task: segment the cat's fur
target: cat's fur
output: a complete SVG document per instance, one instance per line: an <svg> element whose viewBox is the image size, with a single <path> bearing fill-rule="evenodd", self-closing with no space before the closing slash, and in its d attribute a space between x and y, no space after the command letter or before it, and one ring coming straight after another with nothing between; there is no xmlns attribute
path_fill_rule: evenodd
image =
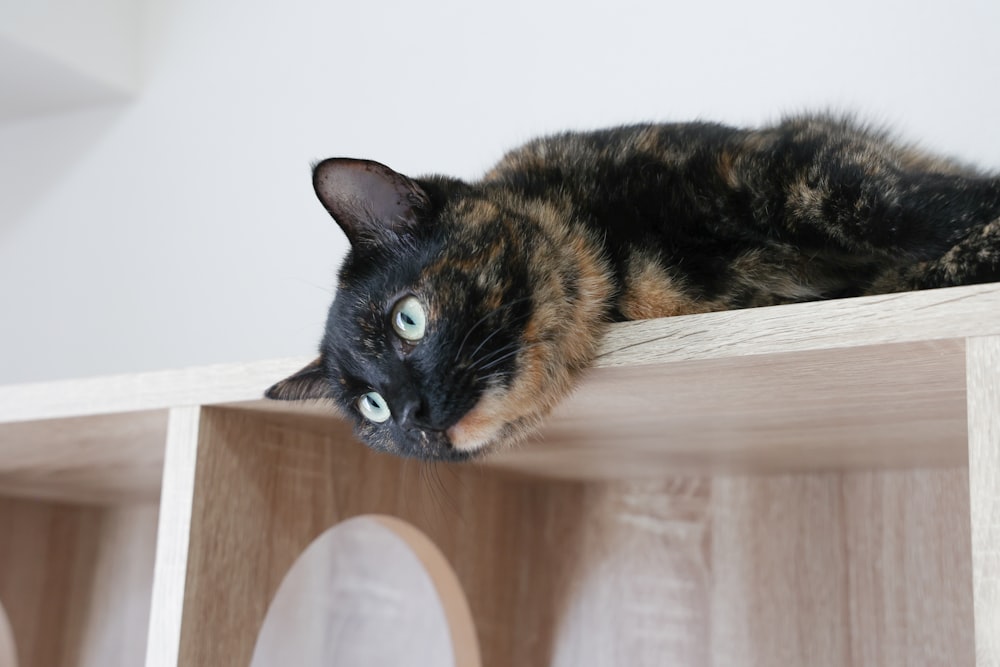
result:
<svg viewBox="0 0 1000 667"><path fill-rule="evenodd" d="M886 135L844 119L806 115L757 131L704 123L633 126L537 139L507 154L481 181L468 183L446 177L407 178L376 162L339 159L325 160L314 169L315 192L351 240L317 361L267 391L272 399L331 398L355 421L360 438L376 449L430 459L462 459L530 433L591 362L607 322L1000 280L1000 178L891 142ZM416 343L401 339L389 324L394 303L414 294L427 310L426 335ZM358 399L372 390L384 397L393 416L381 425L364 419L358 412Z"/></svg>

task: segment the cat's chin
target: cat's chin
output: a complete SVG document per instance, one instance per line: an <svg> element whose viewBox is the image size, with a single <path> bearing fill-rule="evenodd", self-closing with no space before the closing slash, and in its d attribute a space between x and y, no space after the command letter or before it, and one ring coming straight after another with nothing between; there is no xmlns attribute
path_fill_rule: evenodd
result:
<svg viewBox="0 0 1000 667"><path fill-rule="evenodd" d="M451 451L468 459L482 456L508 446L516 445L536 431L545 412L525 414L511 411L511 397L509 392L498 389L492 389L484 394L473 408L451 427L446 432Z"/></svg>
<svg viewBox="0 0 1000 667"><path fill-rule="evenodd" d="M504 410L505 392L494 389L486 392L471 410L464 415L461 419L446 431L452 448L456 451L472 454L484 451L499 439L506 425Z"/></svg>

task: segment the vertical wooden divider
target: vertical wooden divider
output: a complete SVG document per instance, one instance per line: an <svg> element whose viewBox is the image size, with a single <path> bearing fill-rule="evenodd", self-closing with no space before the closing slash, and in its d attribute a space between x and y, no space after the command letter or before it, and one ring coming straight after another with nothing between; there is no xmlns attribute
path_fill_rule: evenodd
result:
<svg viewBox="0 0 1000 667"><path fill-rule="evenodd" d="M171 409L169 413L155 560L152 597L145 667L178 667L178 655L185 590L192 503L195 482L201 412L201 407L190 406Z"/></svg>
<svg viewBox="0 0 1000 667"><path fill-rule="evenodd" d="M976 663L978 667L1000 667L1000 335L967 339L967 380L968 402L970 494L974 608L976 644Z"/></svg>

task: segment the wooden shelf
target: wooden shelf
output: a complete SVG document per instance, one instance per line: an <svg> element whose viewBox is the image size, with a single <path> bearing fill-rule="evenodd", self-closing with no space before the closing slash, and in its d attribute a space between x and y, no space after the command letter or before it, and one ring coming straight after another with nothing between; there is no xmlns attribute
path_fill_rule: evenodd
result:
<svg viewBox="0 0 1000 667"><path fill-rule="evenodd" d="M632 573L695 588L650 601L646 621L705 641L671 640L691 664L712 664L710 656L757 656L745 664L765 664L777 654L813 664L921 664L918 649L878 646L888 637L926 635L928 644L981 665L1000 663L1000 398L1000 284L624 323L610 328L597 363L578 390L556 410L538 439L474 465L435 468L438 482L428 483L421 465L371 453L353 440L330 406L260 401L261 390L309 360L292 359L0 388L0 496L21 498L0 506L0 521L31 515L22 532L68 508L75 526L114 525L123 507L138 507L158 518L157 566L145 578L152 617L146 665L247 664L255 625L294 558L321 530L358 513L387 513L407 520L430 536L457 570L479 630L484 665L534 664L587 647L598 609L585 591L605 590L595 571L627 582ZM496 559L502 551L536 588L500 594ZM12 585L4 568L31 557L23 547L0 547L0 604ZM839 572L846 578L825 605L815 606L804 590ZM879 613L880 636L858 617L832 631L825 615ZM770 618L777 627L793 616L801 621L792 638L766 631L755 619ZM132 548L151 553L151 531L129 521ZM586 555L567 557L552 540L567 530ZM510 614L526 606L545 611L531 630ZM952 606L948 621L902 590ZM765 590L784 590L780 611L761 612ZM917 549L918 561L898 561L899 581L879 564ZM820 654L819 627L847 644ZM9 609L14 636L26 632L25 610ZM799 582L776 586L783 567L801 567ZM247 608L219 627L220 603ZM562 567L579 581L537 582ZM519 646L519 632L541 633L543 645ZM593 600L615 598L610 608L631 608L608 589ZM218 569L220 554L250 554ZM617 634L604 640L633 657ZM764 639L784 648L776 654L764 647ZM260 539L281 534L280 544Z"/></svg>
<svg viewBox="0 0 1000 667"><path fill-rule="evenodd" d="M494 457L484 464L538 475L571 478L657 476L674 471L784 471L964 464L967 456L966 391L966 338L1000 334L1000 284L624 323L611 327L596 366L578 391L556 411L539 439ZM158 496L168 411L174 407L219 405L291 415L321 430L338 417L327 407L260 401L261 390L309 361L300 358L78 380L0 387L0 493L77 501L154 500Z"/></svg>

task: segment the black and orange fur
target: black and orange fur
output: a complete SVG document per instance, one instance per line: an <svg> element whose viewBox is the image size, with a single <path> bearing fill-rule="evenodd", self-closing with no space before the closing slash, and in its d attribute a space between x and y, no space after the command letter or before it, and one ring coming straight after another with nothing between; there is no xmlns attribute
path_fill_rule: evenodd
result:
<svg viewBox="0 0 1000 667"><path fill-rule="evenodd" d="M268 390L270 398L332 398L355 420L360 437L374 448L429 459L463 459L528 434L572 386L580 371L590 364L607 321L639 319L1000 280L1000 178L893 142L884 134L843 119L807 115L756 131L705 123L642 125L540 138L507 154L481 181L470 183L443 177L409 179L375 162L339 159L323 161L313 171L317 195L351 240L317 362ZM405 294L419 297L428 312L428 334L416 345L399 340L386 323L394 303ZM363 420L354 407L360 395L377 390L392 407L406 405L406 416L377 425Z"/></svg>

